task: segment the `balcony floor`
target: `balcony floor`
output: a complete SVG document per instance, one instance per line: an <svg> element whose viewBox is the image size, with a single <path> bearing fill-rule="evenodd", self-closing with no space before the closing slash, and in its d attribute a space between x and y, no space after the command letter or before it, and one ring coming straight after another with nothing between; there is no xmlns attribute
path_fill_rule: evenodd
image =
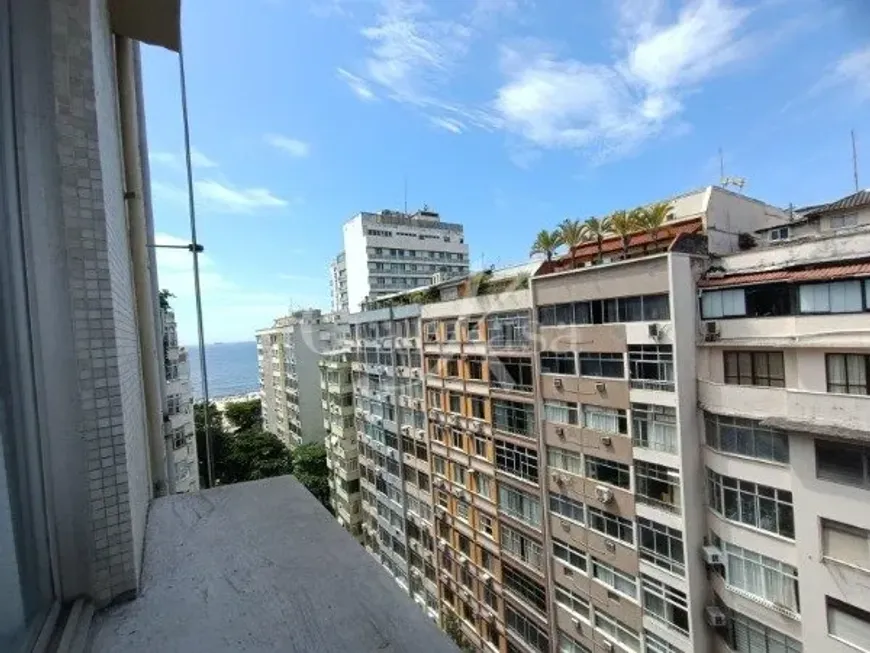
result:
<svg viewBox="0 0 870 653"><path fill-rule="evenodd" d="M159 499L152 504L148 520L140 598L111 608L97 615L91 629L91 653L153 653L160 650L209 653L415 651L455 653L457 649L365 551L294 478L288 476Z"/></svg>

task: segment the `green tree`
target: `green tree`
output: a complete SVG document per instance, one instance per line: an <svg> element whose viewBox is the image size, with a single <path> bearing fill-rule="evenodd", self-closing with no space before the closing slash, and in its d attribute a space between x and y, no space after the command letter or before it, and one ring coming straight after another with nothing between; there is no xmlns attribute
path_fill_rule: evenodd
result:
<svg viewBox="0 0 870 653"><path fill-rule="evenodd" d="M443 618L442 625L444 631L454 642L463 653L474 653L475 649L463 633L458 617L452 611L447 611Z"/></svg>
<svg viewBox="0 0 870 653"><path fill-rule="evenodd" d="M171 307L169 303L169 298L176 296L169 291L170 290L164 289L159 292L159 302L161 308L167 310Z"/></svg>
<svg viewBox="0 0 870 653"><path fill-rule="evenodd" d="M585 235L588 240L595 241L597 248L597 260L600 264L603 259L603 240L609 229L609 221L607 218L601 219L590 217L583 224L583 228Z"/></svg>
<svg viewBox="0 0 870 653"><path fill-rule="evenodd" d="M221 460L220 474L216 474L222 484L250 481L290 474L293 469L293 456L290 451L276 435L255 428L250 430L242 431L227 436L227 445L226 456Z"/></svg>
<svg viewBox="0 0 870 653"><path fill-rule="evenodd" d="M208 421L209 427L208 431L211 443L211 450L215 473L215 480L220 478L219 470L227 454L227 434L224 428L222 413L213 402L209 402L208 409ZM198 465L201 487L208 487L208 469L207 456L204 402L199 402L194 405L194 421L197 444Z"/></svg>
<svg viewBox="0 0 870 653"><path fill-rule="evenodd" d="M325 507L330 508L330 497L326 449L323 442L300 445L293 451L293 474Z"/></svg>
<svg viewBox="0 0 870 653"><path fill-rule="evenodd" d="M638 226L645 231L648 235L652 244L655 245L659 233L671 214L672 206L666 202L660 202L639 210L637 214L638 218Z"/></svg>
<svg viewBox="0 0 870 653"><path fill-rule="evenodd" d="M545 254L547 262L551 261L556 250L563 244L560 235L557 231L553 231L541 230L537 235L531 247L530 254L533 256L537 254Z"/></svg>
<svg viewBox="0 0 870 653"><path fill-rule="evenodd" d="M613 213L609 218L609 230L620 238L622 245L622 258L627 260L630 240L632 234L638 230L637 215L637 211L635 210L628 212L624 210L620 210Z"/></svg>
<svg viewBox="0 0 870 653"><path fill-rule="evenodd" d="M562 221L558 226L557 231L560 242L567 246L569 254L573 264L574 254L574 249L586 240L586 236L583 226L579 220L569 218Z"/></svg>
<svg viewBox="0 0 870 653"><path fill-rule="evenodd" d="M261 401L260 398L230 403L225 406L224 414L236 431L244 431L261 427L262 412Z"/></svg>

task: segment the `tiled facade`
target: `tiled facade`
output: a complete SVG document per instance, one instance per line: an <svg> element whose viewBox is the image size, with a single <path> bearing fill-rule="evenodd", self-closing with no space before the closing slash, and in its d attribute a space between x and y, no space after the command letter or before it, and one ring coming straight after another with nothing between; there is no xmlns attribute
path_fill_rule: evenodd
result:
<svg viewBox="0 0 870 653"><path fill-rule="evenodd" d="M323 417L323 425L326 432L325 444L329 474L330 500L336 519L357 539L362 540L362 521L360 491L360 476L358 452L358 437L355 426L352 377L351 372L350 350L341 349L323 352L320 364Z"/></svg>

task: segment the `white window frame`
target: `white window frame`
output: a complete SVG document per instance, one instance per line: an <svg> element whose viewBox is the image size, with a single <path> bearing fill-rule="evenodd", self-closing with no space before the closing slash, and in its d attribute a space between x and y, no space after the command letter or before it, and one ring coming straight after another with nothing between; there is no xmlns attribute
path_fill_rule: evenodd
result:
<svg viewBox="0 0 870 653"><path fill-rule="evenodd" d="M584 473L584 466L582 454L570 450L557 447L548 447L547 451L548 465L550 469L557 470L578 477L583 477Z"/></svg>
<svg viewBox="0 0 870 653"><path fill-rule="evenodd" d="M591 562L592 576L596 581L613 591L635 602L638 602L638 587L639 583L637 578L591 556L589 556L589 561ZM631 585L634 591L629 592L626 586Z"/></svg>

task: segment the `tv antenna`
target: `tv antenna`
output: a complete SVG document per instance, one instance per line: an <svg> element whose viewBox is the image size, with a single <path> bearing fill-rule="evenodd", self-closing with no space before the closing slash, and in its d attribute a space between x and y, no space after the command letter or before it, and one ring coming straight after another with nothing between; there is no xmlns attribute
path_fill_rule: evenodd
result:
<svg viewBox="0 0 870 653"><path fill-rule="evenodd" d="M746 183L746 179L742 177L732 176L726 176L725 172L724 157L722 147L719 148L720 172L720 186L724 188L731 186L738 188L742 191Z"/></svg>

